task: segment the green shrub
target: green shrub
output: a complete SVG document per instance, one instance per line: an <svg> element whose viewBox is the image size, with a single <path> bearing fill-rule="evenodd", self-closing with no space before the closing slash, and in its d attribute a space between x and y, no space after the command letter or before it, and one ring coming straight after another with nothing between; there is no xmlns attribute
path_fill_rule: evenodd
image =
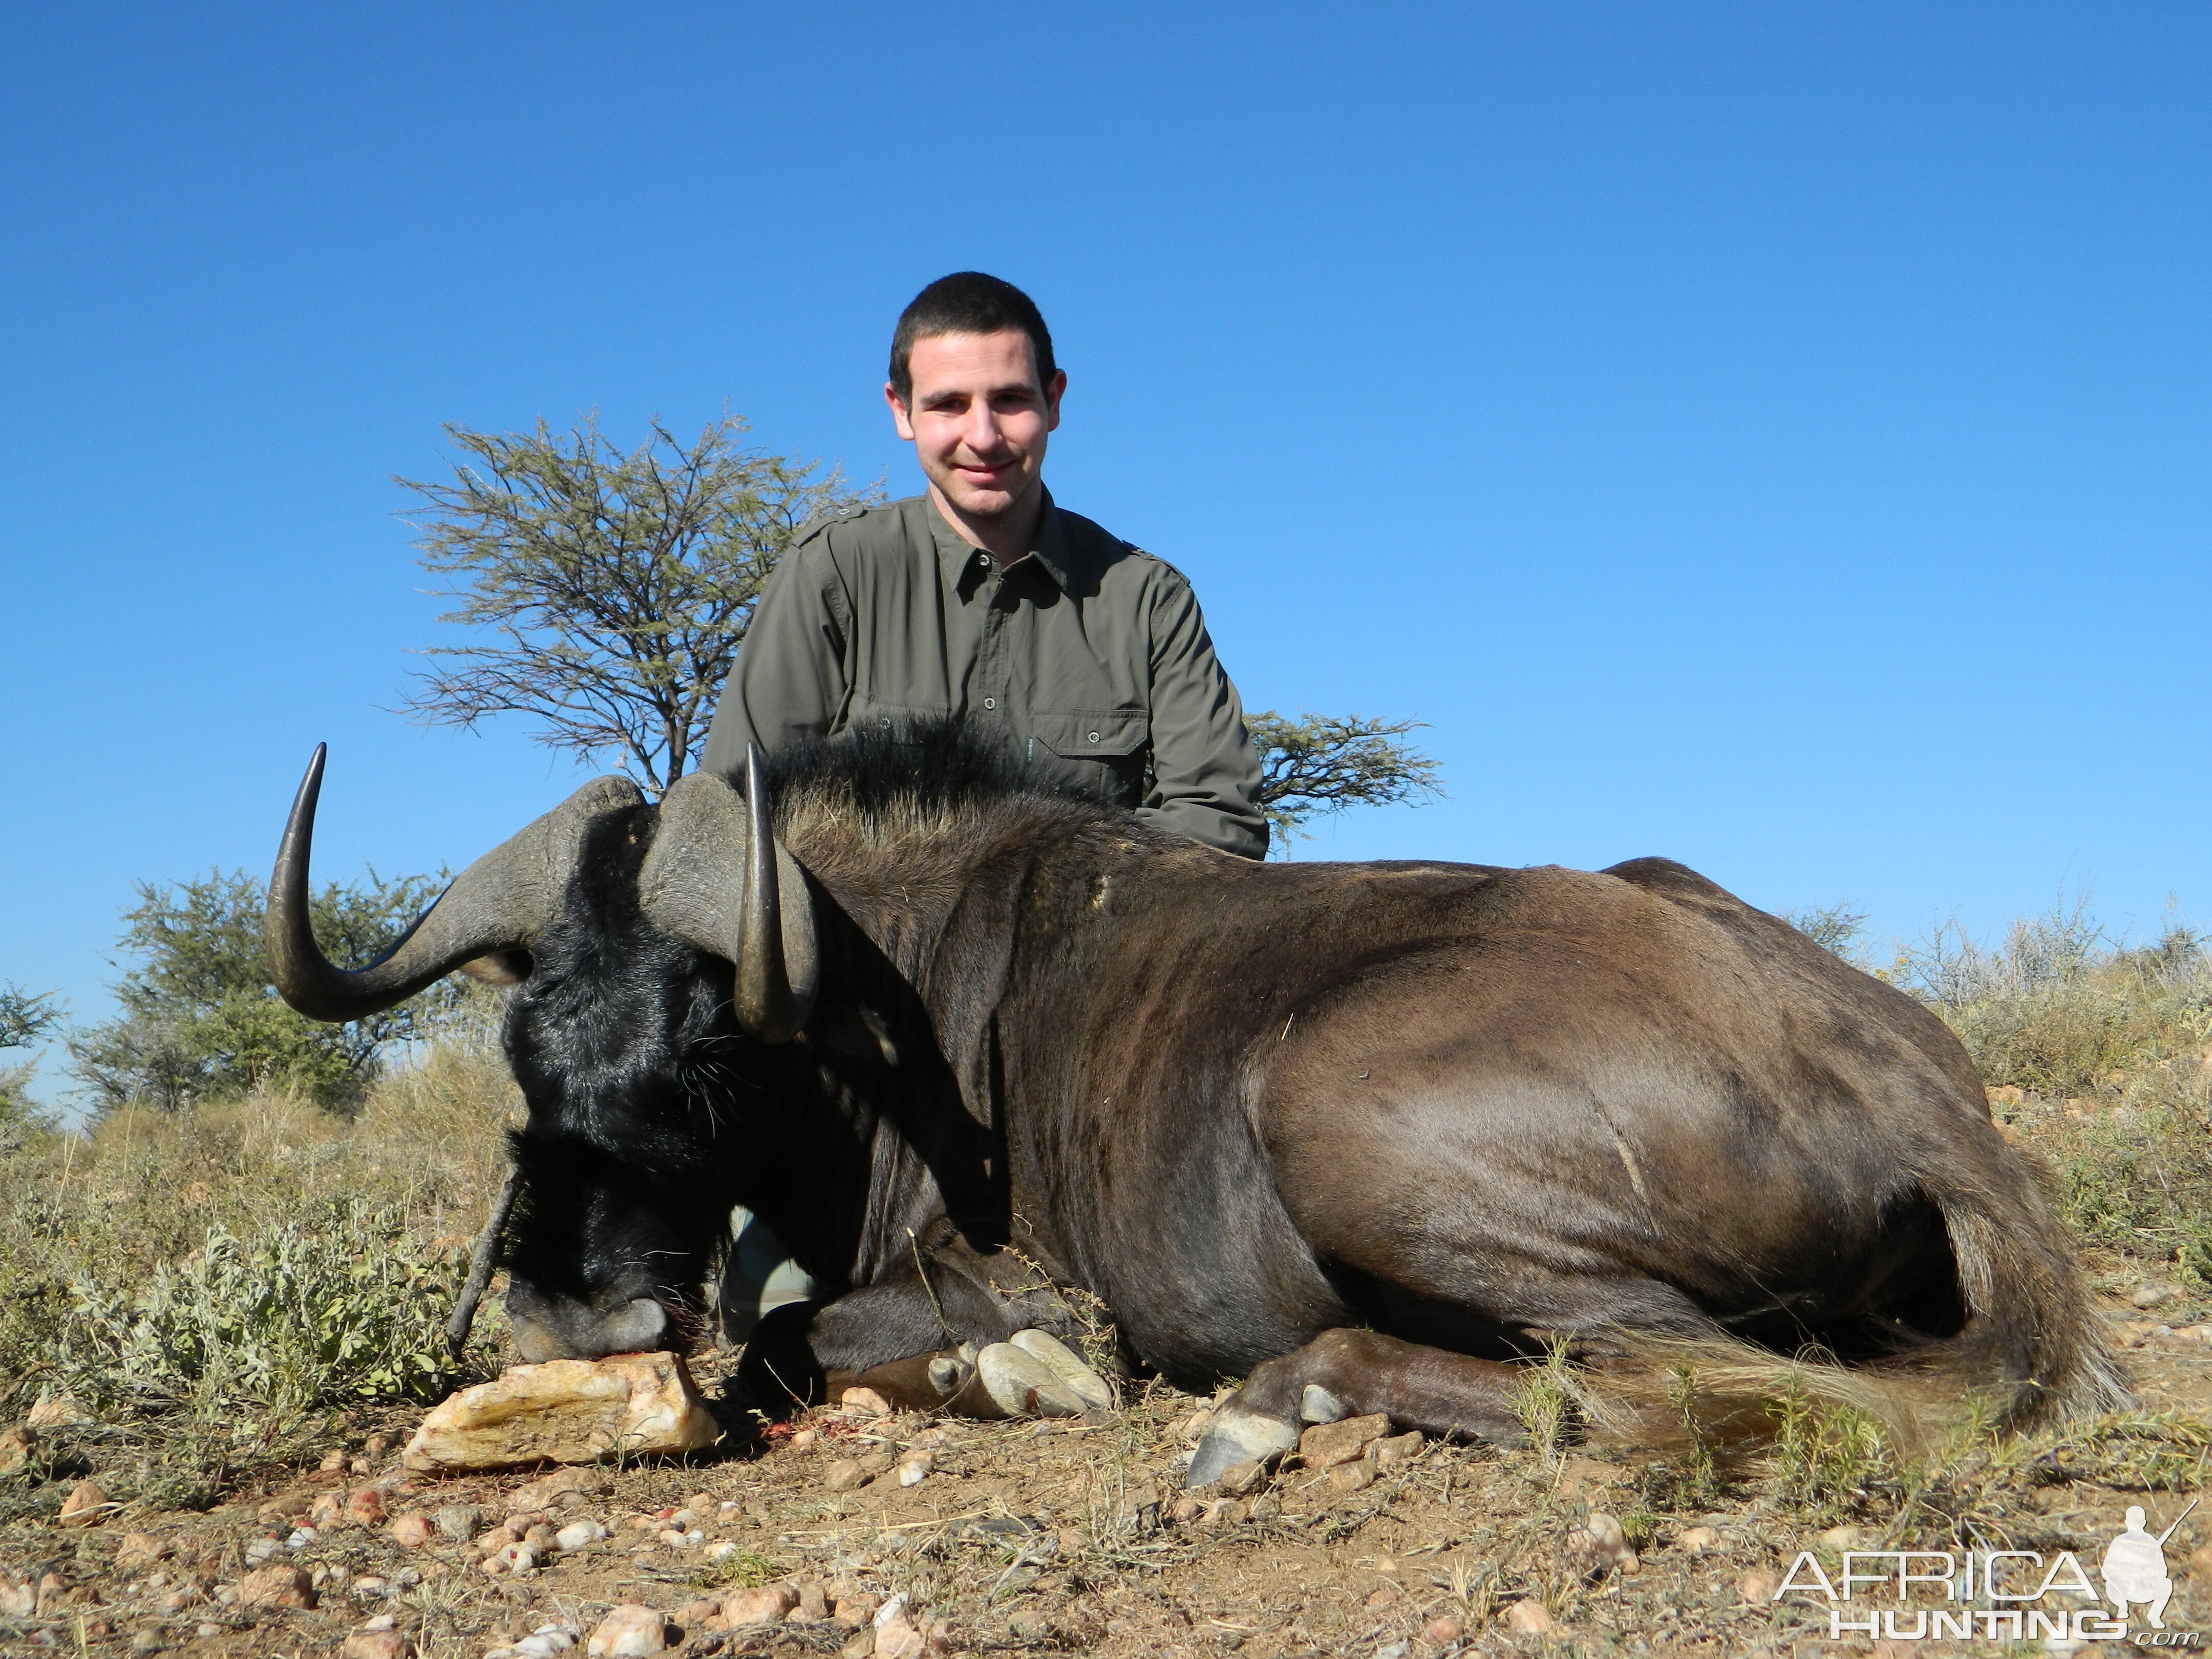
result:
<svg viewBox="0 0 2212 1659"><path fill-rule="evenodd" d="M2158 1103L2180 1103L2194 1086L2207 1044L2212 1042L2212 963L2203 936L2171 921L2153 946L2130 950L2115 945L2080 901L2013 923L2002 946L1984 947L1952 922L1901 954L1890 976L1931 1005L1959 1034L1990 1087L2014 1086L2029 1094L2061 1098L2118 1094L2135 1078L2158 1076L2171 1084Z"/></svg>
<svg viewBox="0 0 2212 1659"><path fill-rule="evenodd" d="M262 1088L301 1096L334 1111L355 1110L388 1050L432 1036L462 999L458 984L447 980L391 1010L343 1025L307 1020L279 1001L272 987L262 931L268 897L259 879L242 872L215 872L167 887L143 884L119 944L138 960L115 987L121 1018L71 1035L73 1070L106 1110L136 1101L172 1110ZM438 879L422 876L385 879L373 871L358 884L328 884L309 901L313 931L325 952L341 964L372 961L394 943L440 890Z"/></svg>
<svg viewBox="0 0 2212 1659"><path fill-rule="evenodd" d="M417 1244L396 1209L349 1198L326 1201L308 1212L249 1238L219 1225L208 1229L201 1248L178 1265L161 1264L135 1290L83 1276L75 1281L55 1370L85 1403L148 1413L194 1407L222 1411L246 1405L287 1416L361 1400L425 1398L434 1391L443 1361L442 1326L466 1272L465 1254Z"/></svg>
<svg viewBox="0 0 2212 1659"><path fill-rule="evenodd" d="M1773 1405L1774 1437L1772 1455L1777 1495L1799 1516L1833 1520L1864 1506L1889 1466L1888 1448L1880 1425L1871 1416L1850 1406L1820 1401L1795 1381Z"/></svg>

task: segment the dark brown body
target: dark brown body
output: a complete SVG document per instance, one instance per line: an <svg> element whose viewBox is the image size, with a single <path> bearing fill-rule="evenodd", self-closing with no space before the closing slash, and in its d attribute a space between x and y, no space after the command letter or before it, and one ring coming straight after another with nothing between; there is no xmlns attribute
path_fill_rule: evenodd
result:
<svg viewBox="0 0 2212 1659"><path fill-rule="evenodd" d="M1494 1361L1540 1350L1547 1335L1732 1334L1790 1353L1812 1345L1855 1360L1941 1345L2031 1414L2109 1393L2109 1373L2063 1241L2026 1168L1997 1133L1961 1045L1926 1009L1680 866L1653 859L1601 872L1437 865L1252 865L1105 819L1071 822L1065 806L1007 804L963 827L957 852L936 835L861 849L844 814L817 840L802 805L786 816L785 840L835 906L897 958L930 1008L969 1117L1004 1135L1004 1206L1025 1249L1105 1300L1132 1357L1191 1387L1243 1375L1342 1326ZM1503 1374L1468 1367L1422 1412L1377 1382L1355 1401L1433 1428L1499 1423ZM844 1370L864 1358L830 1324Z"/></svg>
<svg viewBox="0 0 2212 1659"><path fill-rule="evenodd" d="M1927 1010L1678 865L1650 859L1600 872L1425 864L1257 866L1156 831L1106 807L1030 793L963 750L889 743L793 757L775 785L775 840L804 872L785 899L811 913L803 1022L765 1039L732 1016L730 950L708 955L647 914L684 917L668 809L592 799L550 830L578 848L558 901L531 934L506 1040L530 1106L509 1305L528 1358L665 1340L734 1201L763 1214L829 1296L763 1322L745 1368L763 1392L806 1398L834 1377L915 1392L930 1354L1065 1316L1025 1263L1103 1300L1128 1360L1192 1388L1249 1377L1200 1449L1194 1478L1287 1444L1300 1419L1375 1410L1431 1431L1513 1434L1511 1363L1560 1337L1599 1347L1638 1337L1738 1338L1787 1355L1813 1346L1850 1363L1915 1355L1996 1388L2014 1421L2121 1397L2060 1228L1990 1117L1966 1052Z"/></svg>

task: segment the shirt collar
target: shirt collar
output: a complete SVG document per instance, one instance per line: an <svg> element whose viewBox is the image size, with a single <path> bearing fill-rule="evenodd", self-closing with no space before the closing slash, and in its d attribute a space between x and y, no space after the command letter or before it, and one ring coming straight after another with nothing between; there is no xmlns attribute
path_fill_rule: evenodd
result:
<svg viewBox="0 0 2212 1659"><path fill-rule="evenodd" d="M1047 489L1041 486L1042 500L1037 523L1028 552L1062 591L1067 591L1077 560L1061 516ZM974 562L980 550L960 536L939 510L933 497L925 494L923 498L939 556L953 578Z"/></svg>

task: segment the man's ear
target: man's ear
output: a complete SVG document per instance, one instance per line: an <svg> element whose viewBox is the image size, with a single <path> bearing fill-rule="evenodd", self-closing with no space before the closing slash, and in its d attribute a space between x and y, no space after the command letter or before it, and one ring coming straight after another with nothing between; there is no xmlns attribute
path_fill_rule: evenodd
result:
<svg viewBox="0 0 2212 1659"><path fill-rule="evenodd" d="M1057 430L1060 417L1060 403L1066 389L1067 379L1065 370L1056 370L1052 382L1045 390L1048 419L1047 431Z"/></svg>
<svg viewBox="0 0 2212 1659"><path fill-rule="evenodd" d="M893 385L887 380L884 387L884 398L891 412L898 437L904 441L914 441L915 437L907 404L901 400ZM1054 419L1056 423L1056 401Z"/></svg>

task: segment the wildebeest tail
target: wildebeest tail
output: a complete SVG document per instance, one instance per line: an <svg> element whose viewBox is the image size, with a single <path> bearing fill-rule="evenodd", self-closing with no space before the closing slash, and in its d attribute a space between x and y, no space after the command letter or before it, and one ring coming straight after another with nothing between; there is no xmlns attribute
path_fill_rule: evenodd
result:
<svg viewBox="0 0 2212 1659"><path fill-rule="evenodd" d="M2008 1146L1985 1167L1923 1171L1917 1187L1944 1220L1966 1319L1955 1335L1906 1347L1884 1359L1844 1365L1817 1349L1786 1355L1716 1331L1701 1335L1609 1332L1600 1344L1613 1363L1600 1362L1572 1392L1593 1434L1648 1446L1669 1443L1689 1426L1710 1444L1749 1445L1771 1437L1788 1397L1855 1409L1882 1424L1893 1443L1909 1453L1926 1449L1960 1419L1976 1416L2008 1428L2025 1429L2069 1416L2125 1408L2132 1403L2062 1226L2045 1203L2027 1160Z"/></svg>
<svg viewBox="0 0 2212 1659"><path fill-rule="evenodd" d="M1922 1187L1942 1214L1968 1318L1957 1336L1911 1358L1917 1367L1963 1370L1965 1381L1997 1389L1996 1417L2007 1427L2027 1428L2062 1417L2125 1407L2131 1401L2061 1224L2048 1206L2027 1159L2008 1145L1987 1170L1949 1162L1923 1172Z"/></svg>

